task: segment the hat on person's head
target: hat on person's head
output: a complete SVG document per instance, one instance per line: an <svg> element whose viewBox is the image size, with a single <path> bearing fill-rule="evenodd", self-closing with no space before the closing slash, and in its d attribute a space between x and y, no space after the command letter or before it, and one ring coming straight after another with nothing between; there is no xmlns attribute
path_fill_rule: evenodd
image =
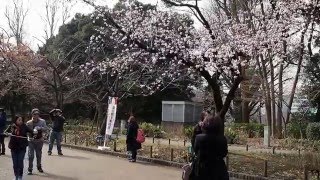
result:
<svg viewBox="0 0 320 180"><path fill-rule="evenodd" d="M52 109L49 113L51 114L57 111L55 110L57 109Z"/></svg>
<svg viewBox="0 0 320 180"><path fill-rule="evenodd" d="M31 113L32 115L35 114L40 114L40 110L36 108L32 109Z"/></svg>
<svg viewBox="0 0 320 180"><path fill-rule="evenodd" d="M62 112L62 110L58 109L52 109L49 113L51 114L57 112L63 113Z"/></svg>

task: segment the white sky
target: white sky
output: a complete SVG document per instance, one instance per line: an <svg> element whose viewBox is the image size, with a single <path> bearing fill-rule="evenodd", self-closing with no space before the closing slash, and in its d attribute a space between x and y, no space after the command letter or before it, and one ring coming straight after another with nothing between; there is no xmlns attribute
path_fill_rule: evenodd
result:
<svg viewBox="0 0 320 180"><path fill-rule="evenodd" d="M45 12L45 4L46 0L18 0L23 2L25 7L29 9L28 14L25 21L24 43L29 44L34 50L38 50L38 45L42 46L42 42L37 39L44 40L45 33L44 28L45 24L41 17ZM92 7L82 2L82 0L71 0L72 4L71 15L69 20L73 18L76 13L88 14L94 10ZM3 28L8 30L7 20L5 18L4 14L7 6L10 9L13 5L13 0L0 0L0 29ZM117 3L119 0L95 0L96 4L103 5L107 5L110 7ZM138 0L144 3L148 3L161 5L161 0ZM199 6L202 7L206 7L207 0L203 0ZM57 33L59 28L57 26L55 34ZM292 88L284 88L288 91ZM62 23L60 21L59 27Z"/></svg>
<svg viewBox="0 0 320 180"><path fill-rule="evenodd" d="M44 41L44 37L45 33L44 30L45 24L41 17L45 14L45 4L46 0L18 0L22 1L25 8L28 8L28 14L25 21L24 43L31 45L32 49L37 50L38 45L42 44L40 40ZM87 14L93 11L94 9L80 0L72 0L71 3L72 3L71 16L69 20L73 18L76 13L80 13ZM0 29L3 28L8 32L8 23L4 15L7 7L12 9L13 5L13 0L0 0ZM116 4L117 0L96 0L96 3L100 5L105 5L112 6ZM139 0L142 2L147 3L153 3L151 4L157 3L157 0ZM59 28L56 28L55 34L57 33ZM59 27L62 23L60 21Z"/></svg>

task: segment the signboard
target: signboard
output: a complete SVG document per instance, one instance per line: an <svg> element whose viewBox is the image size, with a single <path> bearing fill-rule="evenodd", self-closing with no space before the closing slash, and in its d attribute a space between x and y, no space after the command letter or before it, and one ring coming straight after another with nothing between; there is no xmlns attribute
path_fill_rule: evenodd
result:
<svg viewBox="0 0 320 180"><path fill-rule="evenodd" d="M108 108L106 124L106 135L112 135L113 130L116 118L117 104L118 98L116 97L109 97L108 102Z"/></svg>

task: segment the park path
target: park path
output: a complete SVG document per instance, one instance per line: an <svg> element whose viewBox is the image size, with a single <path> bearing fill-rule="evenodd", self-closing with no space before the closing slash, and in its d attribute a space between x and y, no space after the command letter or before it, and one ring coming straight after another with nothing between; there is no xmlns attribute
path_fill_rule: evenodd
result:
<svg viewBox="0 0 320 180"><path fill-rule="evenodd" d="M64 156L57 156L55 150L52 156L48 156L45 152L48 150L48 145L45 145L43 149L43 165L44 173L40 173L35 169L33 175L26 175L28 159L27 158L27 153L24 162L25 166L24 173L24 180L82 180L148 180L181 180L181 169L161 166L149 163L143 162L130 163L125 159L107 155L67 148L63 148ZM10 153L8 151L7 154L0 156L0 180L10 180L14 178L12 167L12 162ZM234 180L236 179L230 178L230 180Z"/></svg>
<svg viewBox="0 0 320 180"><path fill-rule="evenodd" d="M57 156L55 151L52 156L49 156L45 153L43 155L43 168L45 173L41 174L36 170L34 170L34 175L26 175L24 176L24 180L50 180L54 179L61 180L134 180L177 180L181 179L181 169L158 166L142 162L131 163L124 159L106 155L71 149L63 149L65 156ZM4 156L0 156L0 180L9 180L13 179L12 163L10 153ZM27 168L27 156L26 154L24 172L26 174ZM48 147L45 145L42 152L46 152Z"/></svg>

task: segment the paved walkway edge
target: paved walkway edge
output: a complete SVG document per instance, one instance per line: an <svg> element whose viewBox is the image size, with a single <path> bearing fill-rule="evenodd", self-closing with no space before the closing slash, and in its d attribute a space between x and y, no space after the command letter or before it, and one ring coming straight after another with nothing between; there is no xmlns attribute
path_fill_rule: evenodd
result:
<svg viewBox="0 0 320 180"><path fill-rule="evenodd" d="M70 148L79 150L88 151L96 153L103 154L120 157L123 158L127 158L127 155L124 153L117 152L111 151L105 151L91 148L82 146L79 146L67 144L62 144L62 146ZM182 168L183 164L184 165L186 164L174 162L157 159L153 158L149 158L140 156L137 156L137 159L140 161L148 162L160 165L173 167L178 168ZM240 179L260 180L269 180L269 178L256 176L244 174L242 173L229 172L229 176L232 177Z"/></svg>

